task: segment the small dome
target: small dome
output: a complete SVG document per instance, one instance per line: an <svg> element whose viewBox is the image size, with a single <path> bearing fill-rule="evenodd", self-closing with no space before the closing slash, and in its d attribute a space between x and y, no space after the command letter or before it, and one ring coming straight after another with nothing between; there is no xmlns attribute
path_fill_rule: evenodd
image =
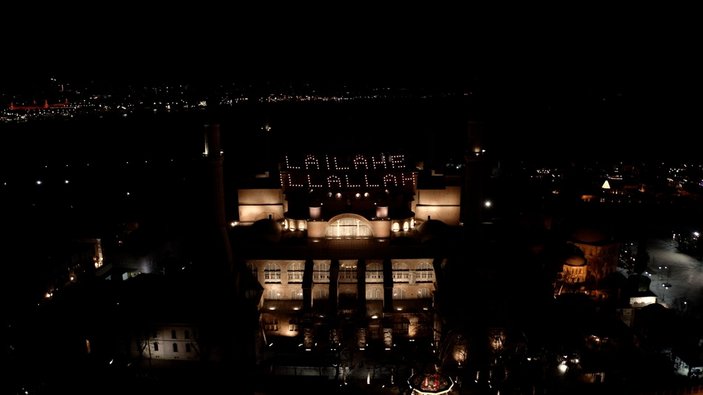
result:
<svg viewBox="0 0 703 395"><path fill-rule="evenodd" d="M445 237L448 231L448 225L443 222L438 220L433 220L431 219L426 221L419 225L417 229L420 240L424 242L436 239L440 240Z"/></svg>
<svg viewBox="0 0 703 395"><path fill-rule="evenodd" d="M578 255L574 255L569 257L565 260L565 264L569 266L582 266L586 265L586 261L584 257Z"/></svg>
<svg viewBox="0 0 703 395"><path fill-rule="evenodd" d="M574 231L570 236L573 241L588 244L596 244L606 242L609 238L606 234L596 229L592 228L579 228Z"/></svg>
<svg viewBox="0 0 703 395"><path fill-rule="evenodd" d="M251 229L253 237L257 240L272 242L279 241L281 237L282 229L281 225L276 221L272 219L262 219L257 221L252 224Z"/></svg>

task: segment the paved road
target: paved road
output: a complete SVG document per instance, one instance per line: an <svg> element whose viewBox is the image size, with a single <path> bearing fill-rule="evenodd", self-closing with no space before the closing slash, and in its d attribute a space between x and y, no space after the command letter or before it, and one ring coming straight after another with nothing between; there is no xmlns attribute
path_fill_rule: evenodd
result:
<svg viewBox="0 0 703 395"><path fill-rule="evenodd" d="M690 309L703 310L703 262L697 258L678 252L675 240L650 239L647 246L650 257L649 267L652 281L650 288L658 297L660 303L668 307L680 309ZM671 284L668 288L662 284Z"/></svg>

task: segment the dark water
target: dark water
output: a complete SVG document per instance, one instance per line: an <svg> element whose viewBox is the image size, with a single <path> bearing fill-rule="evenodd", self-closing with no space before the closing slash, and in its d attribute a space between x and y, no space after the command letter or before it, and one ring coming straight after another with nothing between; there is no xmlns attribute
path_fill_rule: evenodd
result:
<svg viewBox="0 0 703 395"><path fill-rule="evenodd" d="M394 102L314 103L299 103L245 104L222 110L166 114L131 114L127 117L111 114L78 120L44 121L26 124L0 126L0 132L5 142L0 149L3 162L23 159L29 163L47 159L60 160L159 157L197 155L202 152L203 126L209 123L220 123L229 158L256 157L267 149L274 153L292 150L317 150L350 151L395 150L425 155L435 151L442 154L463 149L456 143L465 143L471 109L468 103L460 98L441 100L411 100ZM262 131L265 124L270 126L270 132Z"/></svg>

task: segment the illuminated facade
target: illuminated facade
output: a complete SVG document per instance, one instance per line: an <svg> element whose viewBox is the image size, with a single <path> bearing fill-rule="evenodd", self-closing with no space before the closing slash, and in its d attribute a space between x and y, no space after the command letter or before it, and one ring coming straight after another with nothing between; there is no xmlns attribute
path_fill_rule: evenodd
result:
<svg viewBox="0 0 703 395"><path fill-rule="evenodd" d="M593 277L596 283L600 282L617 269L620 248L621 246L619 242L613 240L603 233L590 229L583 228L572 234L570 242L582 251L588 267L588 275Z"/></svg>
<svg viewBox="0 0 703 395"><path fill-rule="evenodd" d="M567 243L572 246L573 252L565 258L561 266L561 270L554 284L554 292L556 296L567 293L585 293L596 299L608 298L608 293L603 287L607 278L616 272L619 258L620 243L611 239L607 235L592 229L580 228L571 234Z"/></svg>
<svg viewBox="0 0 703 395"><path fill-rule="evenodd" d="M133 357L158 360L199 360L201 356L197 327L191 325L176 323L165 323L156 325L150 332L139 336L135 336L135 343L136 347L131 347L131 353Z"/></svg>
<svg viewBox="0 0 703 395"><path fill-rule="evenodd" d="M436 345L441 339L441 325L435 310L435 296L439 289L441 269L453 252L452 236L459 234L461 189L458 179L438 175L429 189L418 181L418 170L408 165L405 156L379 153L347 156L311 155L294 158L286 155L280 165L279 186L266 188L238 188L238 220L231 230L235 255L264 289L259 304L261 330L262 358L268 351L323 353L341 349L352 349L356 352L372 349L391 351L404 343L418 341Z"/></svg>

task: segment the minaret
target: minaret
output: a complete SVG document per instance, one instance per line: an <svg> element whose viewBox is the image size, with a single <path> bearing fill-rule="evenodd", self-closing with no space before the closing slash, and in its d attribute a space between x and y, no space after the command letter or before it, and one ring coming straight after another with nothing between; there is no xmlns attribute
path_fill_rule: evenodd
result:
<svg viewBox="0 0 703 395"><path fill-rule="evenodd" d="M485 217L485 204L486 200L485 189L490 173L490 169L485 157L485 148L482 144L483 140L482 136L483 132L481 124L473 121L468 122L467 141L467 147L465 155L465 165L463 187L461 198L461 219L464 224L471 225L480 223Z"/></svg>
<svg viewBox="0 0 703 395"><path fill-rule="evenodd" d="M205 143L203 155L207 158L212 180L213 212L215 224L219 233L221 246L224 254L226 269L235 274L233 256L227 225L225 207L224 184L223 175L224 153L221 146L220 128L220 124L211 124L205 126ZM238 287L238 278L237 280L237 289Z"/></svg>
<svg viewBox="0 0 703 395"><path fill-rule="evenodd" d="M262 340L256 336L259 332L259 323L257 303L260 298L262 290L243 280L245 267L241 262L235 262L229 236L226 218L223 170L224 154L221 144L220 124L205 125L205 145L203 155L207 160L211 178L212 192L212 207L213 223L216 227L215 240L215 260L212 275L225 280L225 287L232 286L231 292L222 292L225 297L224 306L237 312L236 323L225 315L213 314L211 325L217 328L214 340L223 350L223 359L232 369L236 366L244 376L252 375L256 356L256 348ZM247 383L228 381L226 385L236 389L237 393L254 394L253 387Z"/></svg>

